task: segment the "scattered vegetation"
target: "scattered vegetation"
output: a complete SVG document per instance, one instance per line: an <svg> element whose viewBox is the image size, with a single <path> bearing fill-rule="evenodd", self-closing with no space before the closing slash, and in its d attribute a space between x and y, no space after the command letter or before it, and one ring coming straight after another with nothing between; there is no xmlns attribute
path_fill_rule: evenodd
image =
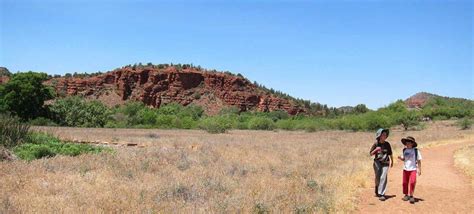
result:
<svg viewBox="0 0 474 214"><path fill-rule="evenodd" d="M28 142L18 146L13 149L14 153L21 159L30 161L31 160L38 159L46 157L53 157L57 155L75 156L86 153L98 153L103 152L104 148L90 145L86 144L82 144L63 142L57 138L53 136L47 134L41 133L31 133L28 138Z"/></svg>

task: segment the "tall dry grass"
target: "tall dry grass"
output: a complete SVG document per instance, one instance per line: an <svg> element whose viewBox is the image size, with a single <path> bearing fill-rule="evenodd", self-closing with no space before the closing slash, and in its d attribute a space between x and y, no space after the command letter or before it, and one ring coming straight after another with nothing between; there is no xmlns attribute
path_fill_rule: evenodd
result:
<svg viewBox="0 0 474 214"><path fill-rule="evenodd" d="M146 147L114 147L116 152L112 154L84 155L77 157L57 157L28 162L18 161L0 163L0 213L64 212L68 213L99 212L141 212L150 213L159 212L170 213L195 212L199 213L272 212L348 212L355 209L358 190L370 184L372 162L368 154L368 150L373 142L374 133L330 131L312 133L296 132L234 131L226 134L211 135L200 131L92 129L60 128L36 128L36 130L51 132L63 138L137 143ZM396 150L401 150L400 143L396 143L402 137L413 134L420 143L441 139L459 138L466 134L449 124L434 123L428 126L428 130L413 132L392 131L389 139Z"/></svg>
<svg viewBox="0 0 474 214"><path fill-rule="evenodd" d="M466 174L471 178L471 183L474 187L474 144L465 147L455 152L455 163L457 167L458 167Z"/></svg>

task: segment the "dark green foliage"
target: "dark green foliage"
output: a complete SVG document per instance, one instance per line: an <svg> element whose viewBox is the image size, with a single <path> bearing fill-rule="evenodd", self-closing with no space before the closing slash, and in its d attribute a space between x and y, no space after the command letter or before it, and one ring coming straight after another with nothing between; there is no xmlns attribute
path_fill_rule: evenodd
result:
<svg viewBox="0 0 474 214"><path fill-rule="evenodd" d="M355 106L354 109L354 113L359 114L368 112L369 110L366 106L365 104L359 104Z"/></svg>
<svg viewBox="0 0 474 214"><path fill-rule="evenodd" d="M19 146L15 147L13 150L16 155L20 158L24 160L31 160L38 159L46 157L52 157L58 155L76 156L85 153L98 153L103 151L106 149L99 147L97 147L85 144L65 143L54 137L50 135L41 133L32 133L29 137L28 142Z"/></svg>
<svg viewBox="0 0 474 214"><path fill-rule="evenodd" d="M45 112L43 107L44 101L51 99L54 94L51 88L43 85L42 82L47 79L47 74L43 73L38 73L29 71L31 72L14 74L9 82L0 86L0 111L7 111L25 120L28 120L39 116Z"/></svg>
<svg viewBox="0 0 474 214"><path fill-rule="evenodd" d="M29 121L28 123L33 126L57 126L57 124L53 121L50 119L42 117L39 117Z"/></svg>
<svg viewBox="0 0 474 214"><path fill-rule="evenodd" d="M106 124L109 113L108 108L103 104L98 101L86 101L85 99L75 96L77 97L69 97L57 100L56 102L49 107L50 110L55 122L63 126L91 127L102 127Z"/></svg>
<svg viewBox="0 0 474 214"><path fill-rule="evenodd" d="M0 145L1 145L7 148L11 148L21 144L22 143L27 139L29 131L29 125L21 122L19 118L13 117L8 115L0 114Z"/></svg>

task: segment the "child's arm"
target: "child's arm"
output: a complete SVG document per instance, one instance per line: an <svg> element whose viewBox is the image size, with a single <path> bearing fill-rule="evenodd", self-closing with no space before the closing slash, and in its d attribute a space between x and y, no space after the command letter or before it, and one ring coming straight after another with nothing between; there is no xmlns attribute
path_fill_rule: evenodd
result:
<svg viewBox="0 0 474 214"><path fill-rule="evenodd" d="M418 162L418 176L421 176L421 160L416 161Z"/></svg>
<svg viewBox="0 0 474 214"><path fill-rule="evenodd" d="M399 155L398 158L399 160L404 161L405 161L404 154L403 150L402 153L402 155Z"/></svg>

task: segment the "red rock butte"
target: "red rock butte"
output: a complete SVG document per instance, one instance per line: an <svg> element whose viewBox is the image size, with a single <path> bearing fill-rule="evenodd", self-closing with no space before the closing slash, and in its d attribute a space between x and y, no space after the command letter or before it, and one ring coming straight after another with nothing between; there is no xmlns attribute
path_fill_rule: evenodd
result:
<svg viewBox="0 0 474 214"><path fill-rule="evenodd" d="M179 69L174 66L159 68L155 66L143 66L135 67L127 66L97 76L80 78L71 78L61 77L48 80L46 84L53 86L59 95L66 96L81 95L91 99L97 99L110 106L124 103L129 100L141 101L145 104L156 108L171 103L177 103L185 106L191 104L201 105L207 114L215 114L225 107L234 106L243 111L255 110L263 112L281 110L285 111L292 115L306 112L307 110L293 100L279 97L263 90L242 77L220 72L212 72L194 68Z"/></svg>

